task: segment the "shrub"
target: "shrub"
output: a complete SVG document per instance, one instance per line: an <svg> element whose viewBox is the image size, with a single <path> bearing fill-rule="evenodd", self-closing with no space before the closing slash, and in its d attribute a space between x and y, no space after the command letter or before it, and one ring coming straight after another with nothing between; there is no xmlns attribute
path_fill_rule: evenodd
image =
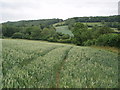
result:
<svg viewBox="0 0 120 90"><path fill-rule="evenodd" d="M71 39L59 39L58 42L63 43L71 43Z"/></svg>
<svg viewBox="0 0 120 90"><path fill-rule="evenodd" d="M120 35L116 34L103 34L105 35L101 35L98 39L97 38L96 45L105 46L111 46L120 47L119 43L120 41Z"/></svg>
<svg viewBox="0 0 120 90"><path fill-rule="evenodd" d="M49 37L47 40L47 41L52 42L57 42L57 39L53 37Z"/></svg>
<svg viewBox="0 0 120 90"><path fill-rule="evenodd" d="M17 38L22 39L23 38L23 34L19 32L17 32L13 34L12 37L13 38Z"/></svg>
<svg viewBox="0 0 120 90"><path fill-rule="evenodd" d="M83 45L88 46L95 45L96 39L92 39L94 40L88 40L84 42L83 41Z"/></svg>

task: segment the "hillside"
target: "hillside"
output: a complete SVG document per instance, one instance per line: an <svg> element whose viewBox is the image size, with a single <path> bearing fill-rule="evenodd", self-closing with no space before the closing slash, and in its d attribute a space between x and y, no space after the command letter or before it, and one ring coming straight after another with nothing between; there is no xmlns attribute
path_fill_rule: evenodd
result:
<svg viewBox="0 0 120 90"><path fill-rule="evenodd" d="M42 19L38 20L24 20L13 22L11 22L9 21L1 24L6 25L12 25L20 27L21 26L22 27L31 26L35 25L33 26L39 26L40 25L45 26L46 24L46 26L50 25L63 21L62 19Z"/></svg>
<svg viewBox="0 0 120 90"><path fill-rule="evenodd" d="M99 49L88 47L84 47L72 45L56 43L51 43L43 41L24 40L12 39L3 39L2 42L3 66L2 70L3 74L3 87L6 88L114 88L118 87L118 54L116 53L111 52Z"/></svg>
<svg viewBox="0 0 120 90"><path fill-rule="evenodd" d="M58 26L56 27L55 27L57 32L62 32L60 33L71 35L69 36L74 36L72 32L72 30L71 32L68 28L68 26Z"/></svg>
<svg viewBox="0 0 120 90"><path fill-rule="evenodd" d="M114 15L112 16L98 16L84 17L75 17L67 19L67 20L71 19L75 19L75 21L80 22L99 22L103 21L108 22L120 22L120 15Z"/></svg>

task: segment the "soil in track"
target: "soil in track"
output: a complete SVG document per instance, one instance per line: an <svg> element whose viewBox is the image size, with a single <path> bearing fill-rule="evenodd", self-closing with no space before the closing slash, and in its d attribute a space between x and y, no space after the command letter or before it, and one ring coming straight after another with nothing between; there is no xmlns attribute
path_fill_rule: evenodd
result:
<svg viewBox="0 0 120 90"><path fill-rule="evenodd" d="M59 85L60 87L59 83L60 85L60 74L62 67L63 67L66 60L68 56L69 51L74 47L70 47L67 51L66 49L65 55L61 63L58 67L56 74L56 88L60 88Z"/></svg>

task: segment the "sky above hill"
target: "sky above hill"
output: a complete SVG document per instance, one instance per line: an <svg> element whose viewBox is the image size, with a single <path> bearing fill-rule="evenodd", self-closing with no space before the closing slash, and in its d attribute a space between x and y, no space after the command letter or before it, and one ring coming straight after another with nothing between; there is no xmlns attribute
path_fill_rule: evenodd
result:
<svg viewBox="0 0 120 90"><path fill-rule="evenodd" d="M65 19L73 17L90 16L102 16L117 15L118 13L118 1L120 0L0 0L0 22L12 21L25 20L42 19L56 18Z"/></svg>

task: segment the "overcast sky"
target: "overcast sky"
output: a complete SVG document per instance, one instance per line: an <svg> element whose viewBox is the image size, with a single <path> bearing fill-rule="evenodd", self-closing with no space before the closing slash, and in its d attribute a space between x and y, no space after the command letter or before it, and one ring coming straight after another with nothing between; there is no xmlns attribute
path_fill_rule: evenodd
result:
<svg viewBox="0 0 120 90"><path fill-rule="evenodd" d="M25 20L40 19L58 18L65 19L73 17L90 16L102 16L117 15L118 13L118 1L120 0L0 0L0 22L11 21Z"/></svg>

